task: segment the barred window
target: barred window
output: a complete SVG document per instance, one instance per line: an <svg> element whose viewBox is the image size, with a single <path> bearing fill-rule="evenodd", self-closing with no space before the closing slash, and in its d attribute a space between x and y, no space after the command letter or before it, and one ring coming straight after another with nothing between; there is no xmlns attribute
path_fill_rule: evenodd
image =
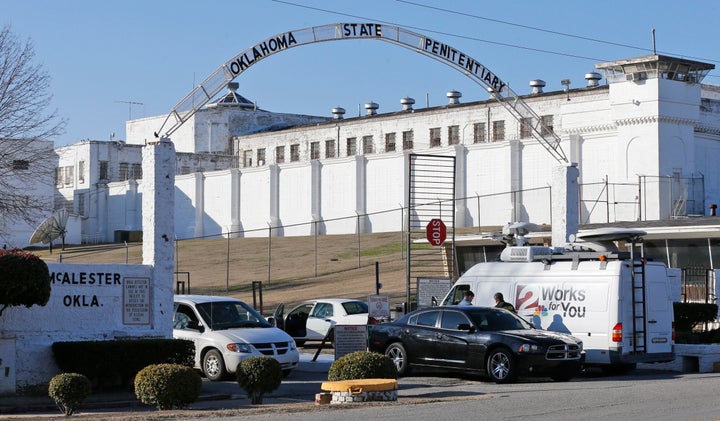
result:
<svg viewBox="0 0 720 421"><path fill-rule="evenodd" d="M414 134L413 130L409 130L407 131L403 131L403 149L405 150L409 150L414 148Z"/></svg>
<svg viewBox="0 0 720 421"><path fill-rule="evenodd" d="M336 153L335 152L335 140L326 140L325 145L326 150L325 151L325 157L328 158L334 158Z"/></svg>
<svg viewBox="0 0 720 421"><path fill-rule="evenodd" d="M431 128L430 131L430 146L433 147L441 146L441 129L439 128Z"/></svg>
<svg viewBox="0 0 720 421"><path fill-rule="evenodd" d="M78 166L78 182L80 183L84 183L85 179L85 161L79 161Z"/></svg>
<svg viewBox="0 0 720 421"><path fill-rule="evenodd" d="M131 179L135 180L139 180L142 179L142 165L140 164L132 164L131 167Z"/></svg>
<svg viewBox="0 0 720 421"><path fill-rule="evenodd" d="M109 174L108 167L108 161L99 161L99 179L102 180L107 180L109 179L108 174Z"/></svg>
<svg viewBox="0 0 720 421"><path fill-rule="evenodd" d="M357 154L357 141L355 137L350 137L352 138L347 138L347 156L353 156Z"/></svg>
<svg viewBox="0 0 720 421"><path fill-rule="evenodd" d="M285 147L283 146L277 146L275 150L275 162L279 164L280 163L284 163L285 161Z"/></svg>
<svg viewBox="0 0 720 421"><path fill-rule="evenodd" d="M493 141L497 141L504 140L505 138L505 124L504 120L500 120L496 121L493 121L493 128L492 139Z"/></svg>
<svg viewBox="0 0 720 421"><path fill-rule="evenodd" d="M473 142L476 143L482 143L486 142L487 138L486 137L486 125L483 121L482 123L475 123L473 127Z"/></svg>
<svg viewBox="0 0 720 421"><path fill-rule="evenodd" d="M396 150L396 135L393 131L393 133L387 133L385 136L385 151L387 152L391 152Z"/></svg>
<svg viewBox="0 0 720 421"><path fill-rule="evenodd" d="M541 120L543 124L542 131L542 135L545 136L551 135L554 131L553 122L553 116L551 115L545 115L541 117Z"/></svg>
<svg viewBox="0 0 720 421"><path fill-rule="evenodd" d="M318 142L311 142L310 158L311 160L315 160L320 159L320 143Z"/></svg>
<svg viewBox="0 0 720 421"><path fill-rule="evenodd" d="M125 162L121 162L120 164L119 162L119 179L120 181L124 181L128 180L130 176L129 163Z"/></svg>
<svg viewBox="0 0 720 421"><path fill-rule="evenodd" d="M257 165L260 166L264 166L266 162L266 152L265 148L259 148L261 149L257 149Z"/></svg>
<svg viewBox="0 0 720 421"><path fill-rule="evenodd" d="M12 169L15 170L28 170L29 168L29 161L25 160L13 160L12 165Z"/></svg>
<svg viewBox="0 0 720 421"><path fill-rule="evenodd" d="M300 144L292 144L290 147L291 162L299 161L300 160L299 145Z"/></svg>
<svg viewBox="0 0 720 421"><path fill-rule="evenodd" d="M459 126L455 125L453 126L449 126L448 129L448 145L452 145L459 144Z"/></svg>
<svg viewBox="0 0 720 421"><path fill-rule="evenodd" d="M363 136L362 140L363 144L363 154L372 154L374 151L373 137L374 136L371 135L367 136Z"/></svg>
<svg viewBox="0 0 720 421"><path fill-rule="evenodd" d="M532 118L522 118L520 122L520 138L523 139L527 139L532 137Z"/></svg>
<svg viewBox="0 0 720 421"><path fill-rule="evenodd" d="M63 174L64 174L64 170L63 167L59 167L57 168L56 169L56 187L62 187L64 179Z"/></svg>
<svg viewBox="0 0 720 421"><path fill-rule="evenodd" d="M243 167L247 168L248 167L252 167L252 150L244 150L243 153Z"/></svg>

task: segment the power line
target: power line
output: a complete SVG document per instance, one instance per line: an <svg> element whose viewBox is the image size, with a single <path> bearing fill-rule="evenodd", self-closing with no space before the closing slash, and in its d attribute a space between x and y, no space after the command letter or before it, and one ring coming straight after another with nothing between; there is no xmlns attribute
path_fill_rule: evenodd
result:
<svg viewBox="0 0 720 421"><path fill-rule="evenodd" d="M636 46L593 38L536 27L511 22L472 14L444 8L422 4L407 0L394 0L398 2L408 4L413 6L420 7L473 18L507 25L566 37L579 39L592 42L604 44L639 50L641 51L652 52L652 49L645 48ZM706 61L716 63L720 63L720 61L705 58L689 56L683 56L693 59ZM678 54L667 52L658 52L661 54L678 56Z"/></svg>
<svg viewBox="0 0 720 421"><path fill-rule="evenodd" d="M452 33L434 30L426 28L401 24L393 22L321 8L304 5L284 0L271 0L275 2L297 7L342 16L378 22L386 24L438 34L451 37L501 46L549 54L598 62L610 61L608 59L598 58L529 47L513 44L494 41ZM422 7L453 14L465 16L527 29L534 30L551 34L579 39L592 42L639 50L651 53L651 49L625 44L556 31L525 25L510 22L433 6L430 6L406 0L395 0L398 2L418 7ZM720 63L720 61L709 59L678 54L667 52L658 52L662 54L686 57L692 59L701 60L714 63Z"/></svg>

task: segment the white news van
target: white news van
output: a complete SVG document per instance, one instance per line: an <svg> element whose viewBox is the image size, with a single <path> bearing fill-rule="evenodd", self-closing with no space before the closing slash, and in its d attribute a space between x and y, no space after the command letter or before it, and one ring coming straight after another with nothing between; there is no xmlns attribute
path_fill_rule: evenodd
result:
<svg viewBox="0 0 720 421"><path fill-rule="evenodd" d="M509 246L501 253L501 261L476 264L459 278L441 304L446 305L458 304L467 289L475 292L474 305L495 306L493 295L501 291L506 301L514 305L519 315L531 322L539 329L569 333L583 341L587 366L599 366L608 371L620 372L635 367L636 363L668 362L674 359L673 345L674 341L673 289L680 286L680 269L667 269L663 263L645 261L630 251L620 252L604 243L588 242L586 246L576 246L584 243L574 243L565 248L553 248L541 246ZM612 236L605 234L595 236L594 240L612 238L623 233L614 232ZM637 235L638 231L625 229L624 234ZM592 245L603 245L592 250Z"/></svg>

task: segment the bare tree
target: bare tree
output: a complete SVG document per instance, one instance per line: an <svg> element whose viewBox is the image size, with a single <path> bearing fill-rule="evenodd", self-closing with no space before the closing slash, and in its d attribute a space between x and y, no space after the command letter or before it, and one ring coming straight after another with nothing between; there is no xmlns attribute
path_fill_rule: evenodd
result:
<svg viewBox="0 0 720 421"><path fill-rule="evenodd" d="M35 56L33 45L30 40L21 43L12 32L10 26L0 28L0 237L6 237L12 227L21 221L34 226L53 209L52 195L55 178L56 159L51 138L63 134L66 122L57 116L57 111L46 111L52 99L49 75L37 64L32 63Z"/></svg>

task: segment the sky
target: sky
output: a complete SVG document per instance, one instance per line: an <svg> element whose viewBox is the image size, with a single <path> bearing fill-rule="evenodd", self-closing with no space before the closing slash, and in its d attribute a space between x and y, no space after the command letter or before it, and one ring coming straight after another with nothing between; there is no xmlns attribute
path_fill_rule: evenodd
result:
<svg viewBox="0 0 720 421"><path fill-rule="evenodd" d="M585 86L584 76L598 63L652 54L654 44L657 53L706 62L720 67L720 47L717 42L720 2L708 0L680 3L675 0L586 2L574 0L539 1L417 0L194 0L0 0L0 25L9 25L19 40L32 42L36 60L50 76L53 100L47 108L67 120L66 133L54 140L57 147L85 140L124 140L126 120L168 114L194 87L237 54L274 35L294 30L337 23L374 22L403 28L436 39L468 55L500 77L518 94L530 93L529 80L541 79L546 82L545 92L564 89L559 81L569 78L571 88ZM446 104L448 90L461 91L461 103L488 99L485 89L450 66L396 45L374 40L345 40L304 45L267 57L238 76L239 93L266 111L331 116L333 107L345 107L347 118L359 114L367 102L379 103L379 113L401 110L400 98L414 97L416 108ZM703 82L720 85L720 71L714 69Z"/></svg>

